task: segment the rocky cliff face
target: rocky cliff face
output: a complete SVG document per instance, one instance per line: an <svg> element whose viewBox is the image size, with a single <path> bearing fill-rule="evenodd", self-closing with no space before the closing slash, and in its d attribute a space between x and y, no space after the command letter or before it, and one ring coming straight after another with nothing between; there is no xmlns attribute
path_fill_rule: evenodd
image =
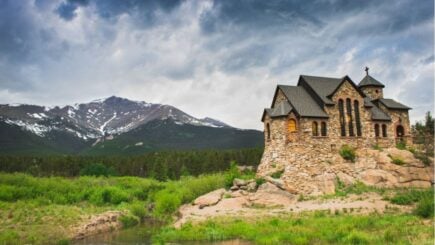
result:
<svg viewBox="0 0 435 245"><path fill-rule="evenodd" d="M295 194L312 195L330 194L335 192L335 188L339 181L347 185L353 184L358 181L370 186L393 188L391 187L431 187L434 183L434 168L433 159L431 159L431 164L427 167L409 151L392 148L385 149L381 151L364 148L357 150L357 158L354 163L345 160L337 153L332 152L325 154L307 146L293 147L286 155L279 158L273 158L273 152L265 151L263 158L269 159L262 162L258 169L257 175L262 176L268 176L279 171L283 171L280 178L283 183L284 188L288 191ZM395 164L392 159L401 159L401 165Z"/></svg>

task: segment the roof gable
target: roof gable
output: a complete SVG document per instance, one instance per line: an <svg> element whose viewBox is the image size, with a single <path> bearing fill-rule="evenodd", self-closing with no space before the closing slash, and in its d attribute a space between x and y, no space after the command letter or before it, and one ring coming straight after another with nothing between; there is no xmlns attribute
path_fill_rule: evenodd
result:
<svg viewBox="0 0 435 245"><path fill-rule="evenodd" d="M343 77L341 82L329 96L331 98L339 89L347 80L351 86L360 94L362 98L365 98L366 96L356 85L350 78L347 74L346 76Z"/></svg>
<svg viewBox="0 0 435 245"><path fill-rule="evenodd" d="M358 85L358 87L371 86L377 87L381 87L383 88L385 87L384 84L383 84L374 78L367 74L360 82Z"/></svg>
<svg viewBox="0 0 435 245"><path fill-rule="evenodd" d="M383 104L386 108L390 109L407 110L411 109L411 108L396 101L392 99L385 98L381 98L373 101L375 103L379 103Z"/></svg>
<svg viewBox="0 0 435 245"><path fill-rule="evenodd" d="M336 93L343 83L347 81L351 84L354 88L364 99L365 95L355 84L347 75L341 78L320 77L314 76L301 75L299 79L298 86L308 87L310 88L306 90L311 90L319 99L323 104L329 105L333 105L336 103L331 100L332 96Z"/></svg>
<svg viewBox="0 0 435 245"><path fill-rule="evenodd" d="M313 97L301 86L294 86L278 85L278 89L280 89L284 94L287 97L288 101L298 115L302 117L314 117L327 118L329 117L321 107L317 103Z"/></svg>

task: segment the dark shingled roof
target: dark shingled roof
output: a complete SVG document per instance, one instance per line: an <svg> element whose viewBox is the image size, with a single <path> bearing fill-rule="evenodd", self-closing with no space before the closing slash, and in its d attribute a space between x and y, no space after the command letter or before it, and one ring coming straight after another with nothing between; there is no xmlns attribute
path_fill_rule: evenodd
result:
<svg viewBox="0 0 435 245"><path fill-rule="evenodd" d="M365 97L364 100L364 106L367 107L371 107L376 106L371 102L371 98L369 97Z"/></svg>
<svg viewBox="0 0 435 245"><path fill-rule="evenodd" d="M358 85L358 87L371 86L380 87L384 88L385 86L380 82L369 75L366 75L360 82Z"/></svg>
<svg viewBox="0 0 435 245"><path fill-rule="evenodd" d="M278 88L282 90L292 106L299 115L303 117L313 117L328 118L328 116L323 110L303 87L299 86L294 86L278 85Z"/></svg>
<svg viewBox="0 0 435 245"><path fill-rule="evenodd" d="M286 116L290 113L293 108L289 103L288 101L282 101L277 105L274 107L276 108L270 109L269 115L272 117Z"/></svg>
<svg viewBox="0 0 435 245"><path fill-rule="evenodd" d="M371 119L374 120L391 121L391 117L382 111L382 110L375 106L374 106L370 109L371 113Z"/></svg>
<svg viewBox="0 0 435 245"><path fill-rule="evenodd" d="M327 96L331 95L337 88L341 83L343 80L343 78L337 78L321 77L313 76L301 75L301 77L314 91L321 99L325 104L334 104L334 102L330 99Z"/></svg>
<svg viewBox="0 0 435 245"><path fill-rule="evenodd" d="M411 108L407 106L395 101L396 100L384 98L380 98L380 99L375 100L375 102L378 101L383 104L383 105L389 109L396 109L407 110L411 109Z"/></svg>

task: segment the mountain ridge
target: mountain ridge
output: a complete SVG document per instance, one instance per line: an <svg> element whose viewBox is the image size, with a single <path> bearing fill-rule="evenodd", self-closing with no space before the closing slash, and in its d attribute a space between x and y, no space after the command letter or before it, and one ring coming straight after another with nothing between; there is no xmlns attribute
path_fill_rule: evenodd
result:
<svg viewBox="0 0 435 245"><path fill-rule="evenodd" d="M209 117L201 118L196 118L171 105L148 103L144 101L134 101L124 98L112 96L106 98L94 100L87 103L77 103L73 105L57 106L48 107L44 106L23 104L0 104L0 125L3 129L2 138L6 138L0 142L0 147L7 149L0 152L13 152L16 147L20 151L26 151L26 138L33 139L29 142L36 142L33 150L47 144L49 151L55 150L58 143L62 153L89 152L91 148L108 141L115 139L136 129L144 126L152 122L161 122L169 120L171 124L171 130L175 128L181 131L186 130L195 135L195 140L203 142L207 146L220 148L225 147L220 143L210 144L202 138L211 136L213 128L222 129L223 137L229 137L228 145L238 146L232 144L231 137L249 137L243 134L234 134L229 132L243 131L243 129L235 128L221 121ZM156 141L149 141L150 149L160 149L165 145L169 145L176 149L185 149L183 145L166 144L168 139L161 138ZM188 146L196 146L196 148L204 148L192 142L186 141L182 138L177 138L177 142ZM14 141L6 136L6 128L15 134L21 141ZM260 131L248 130L251 134L256 134L254 145L260 145L258 137ZM166 130L169 128L162 126L156 130ZM189 126L206 128L200 130ZM131 142L120 141L130 146ZM150 134L154 137L159 138L158 134ZM241 146L252 145L242 143ZM19 132L18 129L26 132ZM148 136L149 133L142 133ZM114 148L119 150L119 146Z"/></svg>

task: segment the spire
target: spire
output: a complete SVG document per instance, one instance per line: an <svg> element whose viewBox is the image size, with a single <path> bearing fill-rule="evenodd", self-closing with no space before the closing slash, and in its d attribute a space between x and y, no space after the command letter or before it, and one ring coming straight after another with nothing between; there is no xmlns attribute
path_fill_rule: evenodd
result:
<svg viewBox="0 0 435 245"><path fill-rule="evenodd" d="M358 85L360 88L365 86L380 87L385 87L382 83L377 80L369 75L369 67L365 67L366 76L362 79Z"/></svg>

